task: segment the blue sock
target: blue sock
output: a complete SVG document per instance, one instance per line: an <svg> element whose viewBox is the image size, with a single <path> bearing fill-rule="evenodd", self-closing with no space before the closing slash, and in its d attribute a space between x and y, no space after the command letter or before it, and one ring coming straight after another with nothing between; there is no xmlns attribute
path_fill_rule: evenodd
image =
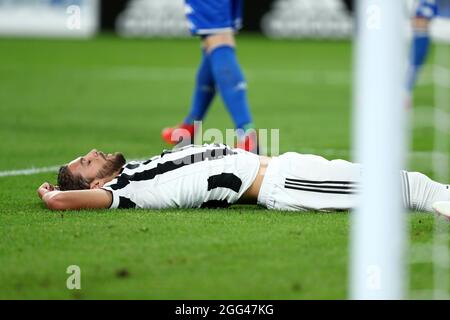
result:
<svg viewBox="0 0 450 320"><path fill-rule="evenodd" d="M203 119L215 95L215 84L214 79L211 68L209 57L203 49L202 60L198 69L196 79L196 83L192 99L190 112L183 122L186 124L190 124L195 121L199 121Z"/></svg>
<svg viewBox="0 0 450 320"><path fill-rule="evenodd" d="M411 48L410 67L408 77L408 88L411 92L415 85L418 75L418 73L425 62L428 52L430 42L430 38L428 32L421 31L419 32L415 31L413 40Z"/></svg>
<svg viewBox="0 0 450 320"><path fill-rule="evenodd" d="M240 128L243 129L252 123L247 97L247 86L239 65L234 48L227 45L216 47L209 55L210 61L215 81L224 102L233 119L236 128Z"/></svg>

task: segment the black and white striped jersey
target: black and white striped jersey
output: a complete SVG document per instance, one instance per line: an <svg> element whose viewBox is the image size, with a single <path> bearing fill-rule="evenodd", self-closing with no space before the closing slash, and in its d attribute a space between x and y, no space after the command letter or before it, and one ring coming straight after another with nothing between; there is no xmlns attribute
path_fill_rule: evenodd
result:
<svg viewBox="0 0 450 320"><path fill-rule="evenodd" d="M111 191L113 198L110 208L147 208L151 209L176 208L225 207L236 202L250 186L256 177L259 167L259 156L240 149L234 149L222 144L206 144L202 146L190 145L182 148L165 151L160 155L145 161L133 161L126 164L119 176L103 186L103 189Z"/></svg>

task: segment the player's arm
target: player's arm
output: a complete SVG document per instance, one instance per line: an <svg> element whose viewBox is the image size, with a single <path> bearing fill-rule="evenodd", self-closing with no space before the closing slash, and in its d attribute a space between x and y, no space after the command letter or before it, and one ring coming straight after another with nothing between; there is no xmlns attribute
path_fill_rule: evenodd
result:
<svg viewBox="0 0 450 320"><path fill-rule="evenodd" d="M37 190L39 196L48 208L52 210L100 209L109 208L112 201L112 196L110 192L102 189L79 190L73 191L58 191L55 187L48 183L44 183Z"/></svg>

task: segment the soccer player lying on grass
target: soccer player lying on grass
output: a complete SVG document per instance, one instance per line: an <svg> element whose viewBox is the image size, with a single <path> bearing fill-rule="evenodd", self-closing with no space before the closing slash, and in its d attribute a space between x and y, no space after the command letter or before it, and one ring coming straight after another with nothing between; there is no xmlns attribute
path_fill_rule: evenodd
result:
<svg viewBox="0 0 450 320"><path fill-rule="evenodd" d="M60 168L58 176L58 188L46 182L38 188L38 193L48 208L54 210L116 208L144 208L151 209L174 208L199 208L226 207L234 203L258 204L269 209L301 211L312 210L324 211L345 210L353 208L357 199L355 194L361 174L361 166L344 160L327 160L319 156L289 152L276 157L259 156L241 149L234 149L222 144L213 144L200 146L191 145L165 152L146 161L132 161L128 164L121 153L105 154L95 149ZM435 182L421 173L401 171L400 175L404 205L410 209L431 212L433 203L438 202L450 203L450 193L449 186Z"/></svg>

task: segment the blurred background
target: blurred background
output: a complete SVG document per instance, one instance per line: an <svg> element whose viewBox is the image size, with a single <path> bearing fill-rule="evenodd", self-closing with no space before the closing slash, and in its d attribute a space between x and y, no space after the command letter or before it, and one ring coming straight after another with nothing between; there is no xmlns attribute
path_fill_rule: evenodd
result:
<svg viewBox="0 0 450 320"><path fill-rule="evenodd" d="M0 0L0 58L2 93L0 102L3 108L10 111L10 127L4 124L0 132L12 147L9 151L13 159L0 164L5 169L44 165L56 161L51 157L46 159L42 152L57 155L57 161L66 161L63 156L67 153L64 142L75 133L60 129L72 123L74 128L83 128L96 118L97 124L89 126L91 144L99 144L108 148L117 146L112 141L127 141L127 134L140 137L145 134L147 141L138 150L130 149L132 156L141 156L147 152L165 147L160 138L160 128L181 122L189 105L197 65L200 59L199 40L189 35L182 0ZM238 38L238 56L250 87L249 96L257 128L281 128L280 151L288 149L318 151L330 156L348 158L351 98L353 13L354 5L353 0L245 0L244 5L244 27ZM432 127L433 78L431 67L434 55L430 53L429 62L420 75L419 88L415 91L420 135L423 138L414 141L414 147L420 149L429 148L422 144L432 133L423 134ZM51 143L59 146L31 144L26 161L24 148L15 148L31 138L24 135L31 119L23 118L38 110L41 112L34 126L42 126L59 133ZM207 119L207 126L219 128L233 128L220 100L216 99ZM114 139L105 140L101 132L120 118L125 130ZM450 38L449 28L436 19L431 28L433 38ZM405 15L405 25L409 26L414 0L405 1L409 13ZM311 125L311 123L330 124L325 131ZM290 119L291 111L298 116L296 124ZM144 121L149 114L155 121L150 124ZM86 150L85 142L74 151ZM72 39L87 39L80 42ZM279 112L273 117L275 108Z"/></svg>
<svg viewBox="0 0 450 320"><path fill-rule="evenodd" d="M14 36L52 36L83 37L93 36L99 32L114 32L125 37L179 37L188 36L184 11L184 0L118 0L114 1L100 0L0 0L0 34ZM354 8L354 0L325 0L321 1L307 0L246 0L244 4L244 32L257 32L273 38L302 38L329 39L348 38L352 31L352 16ZM443 37L448 37L448 30L438 24L434 29L434 33ZM405 1L410 11L415 0Z"/></svg>
<svg viewBox="0 0 450 320"><path fill-rule="evenodd" d="M274 215L236 209L235 215L217 213L206 218L203 214L155 213L110 213L54 215L43 209L34 191L43 181L54 182L58 166L94 148L108 152L121 151L131 159L142 159L170 147L161 140L161 128L182 122L189 107L198 64L201 58L200 40L189 35L182 0L0 0L0 238L0 298L69 298L92 297L113 298L126 291L130 298L294 298L347 298L348 216L340 213L323 219L321 215ZM245 0L244 28L237 38L237 54L249 86L248 95L256 128L280 129L279 152L293 151L319 154L329 158L351 159L353 50L353 0ZM440 119L450 119L448 103L449 45L436 41L431 47L427 62L419 76L411 116L412 136L408 167L436 178L448 177L448 134L435 134ZM76 261L85 267L88 286L80 296L65 289L65 268ZM216 97L204 123L204 128L234 128L221 99ZM433 221L431 216L414 215L411 235L413 244L428 243L432 238ZM411 289L427 289L433 281L431 264L411 267ZM436 18L431 27L432 40L450 39L449 26ZM405 25L409 29L413 3L406 0ZM436 155L445 155L441 173L433 163ZM120 274L125 265L132 274L125 281ZM216 227L205 233L205 225Z"/></svg>
<svg viewBox="0 0 450 320"><path fill-rule="evenodd" d="M3 146L10 156L0 162L0 168L4 170L48 166L54 163L61 163L95 145L99 148L125 149L134 158L169 147L160 140L161 128L182 122L190 102L196 69L201 56L199 39L189 35L183 0L24 0L18 1L0 0L0 81L3 88L0 103L10 116L3 118L0 133L6 142ZM244 28L238 36L238 55L249 85L249 98L257 128L277 128L281 130L280 151L292 149L296 150L320 147L320 150L333 149L329 156L348 157L351 67L352 1L330 0L323 1L305 0L246 0L244 4ZM232 122L218 97L206 118L206 127L233 128ZM325 132L311 126L312 122L325 124L331 121L341 123ZM107 138L103 133L120 121L123 131L110 130ZM75 135L80 136L69 151L65 143ZM299 115L296 123L290 121L291 111ZM284 110L274 119L274 110Z"/></svg>
<svg viewBox="0 0 450 320"><path fill-rule="evenodd" d="M22 1L0 0L0 6L0 32L5 35L76 36L91 36L100 31L116 32L123 36L158 36L163 37L180 36L188 36L184 14L184 0L118 0L114 1L100 0L28 0ZM351 21L350 16L353 9L353 0L328 0L324 1L302 0L267 0L253 1L244 1L244 31L262 32L266 35L274 37L291 37L296 38L303 37L320 38L324 37L337 38L349 36L351 31ZM75 22L77 14L83 20L80 26ZM71 15L75 18L70 21L66 19Z"/></svg>

